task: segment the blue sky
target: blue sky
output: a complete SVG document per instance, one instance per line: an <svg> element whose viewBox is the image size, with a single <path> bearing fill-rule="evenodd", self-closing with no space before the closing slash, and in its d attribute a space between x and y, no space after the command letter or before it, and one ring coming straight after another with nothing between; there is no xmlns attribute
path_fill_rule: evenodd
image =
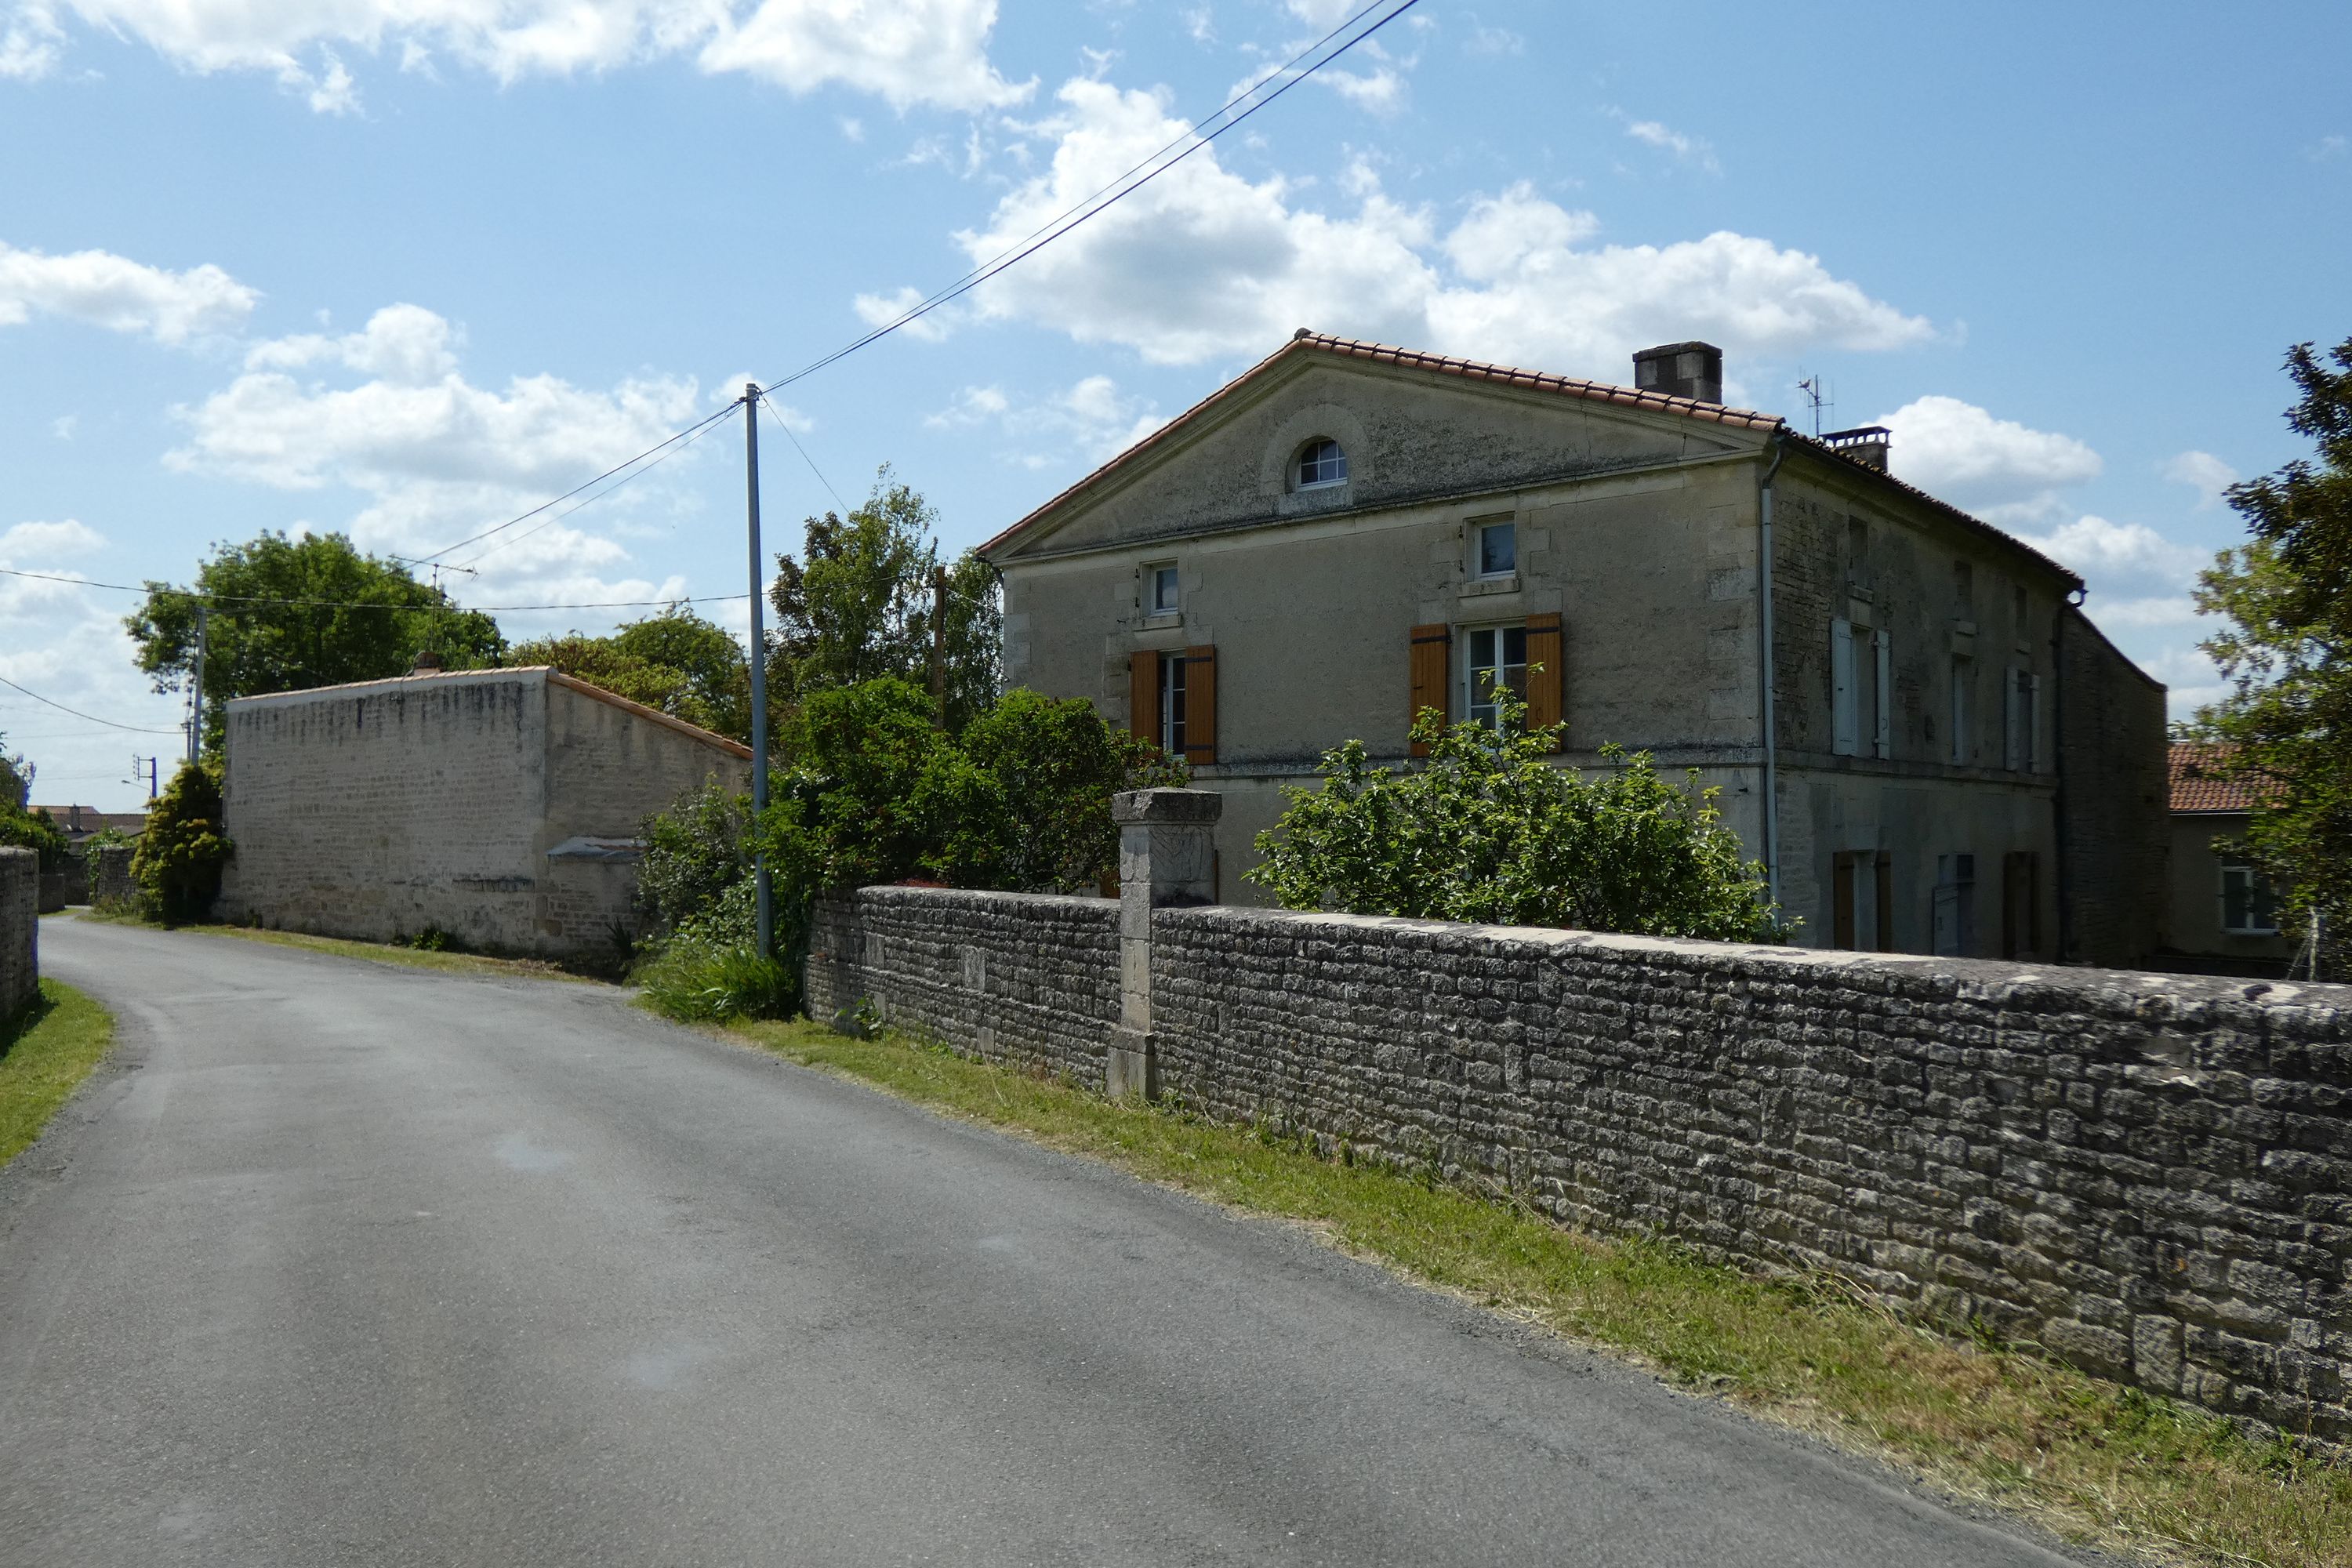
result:
<svg viewBox="0 0 2352 1568"><path fill-rule="evenodd" d="M2042 543L2090 578L2092 614L2189 708L2211 681L2184 597L2196 567L2240 532L2214 488L2295 457L2279 360L2289 342L2352 337L2351 9L2341 5L1786 6L1423 1L1377 40L1129 202L928 325L877 344L780 395L824 478L854 501L886 461L939 504L951 546L982 539L1307 326L1622 381L1633 347L1697 335L1725 345L1732 400L1793 415L1801 373L1832 384L1835 425L1891 422L1895 471ZM0 565L115 581L187 578L212 542L272 528L347 529L375 550L423 553L512 515L854 336L901 290L937 287L1357 7L1350 0L0 0ZM457 592L481 605L741 592L740 430L732 425L613 498L481 557ZM109 721L168 729L183 711L131 669L119 595L0 576L0 676ZM176 743L75 720L0 687L0 733L40 767L37 798L123 806L128 754ZM832 504L819 479L772 437L765 449L771 543L796 544L800 516ZM503 616L509 635L605 626L625 611Z"/></svg>

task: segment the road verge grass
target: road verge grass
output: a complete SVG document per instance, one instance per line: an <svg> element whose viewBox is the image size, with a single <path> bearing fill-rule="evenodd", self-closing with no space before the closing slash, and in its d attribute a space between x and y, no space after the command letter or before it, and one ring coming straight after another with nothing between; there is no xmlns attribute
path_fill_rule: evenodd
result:
<svg viewBox="0 0 2352 1568"><path fill-rule="evenodd" d="M37 1139L52 1116L105 1056L113 1042L113 1020L105 1009L82 993L50 980L42 980L37 999L0 1024L0 1166L4 1166Z"/></svg>
<svg viewBox="0 0 2352 1568"><path fill-rule="evenodd" d="M1306 1222L1338 1247L1532 1324L1634 1360L1674 1384L1894 1465L1946 1492L2020 1513L2063 1538L2187 1562L2294 1565L2352 1563L2352 1468L2242 1436L2226 1422L2074 1372L2019 1347L1958 1342L1903 1321L1834 1277L1768 1278L1704 1262L1669 1244L1599 1238L1560 1227L1503 1194L1475 1195L1422 1174L1320 1154L1297 1138L1214 1124L1176 1107L1125 1102L893 1037L855 1039L804 1022L733 1024L730 1033L778 1055L1245 1212Z"/></svg>
<svg viewBox="0 0 2352 1568"><path fill-rule="evenodd" d="M133 925L210 937L226 937L404 967L465 975L519 977L595 983L594 977L571 971L549 961L431 949L227 924L184 924L166 928L134 912L80 910L72 918L100 923Z"/></svg>

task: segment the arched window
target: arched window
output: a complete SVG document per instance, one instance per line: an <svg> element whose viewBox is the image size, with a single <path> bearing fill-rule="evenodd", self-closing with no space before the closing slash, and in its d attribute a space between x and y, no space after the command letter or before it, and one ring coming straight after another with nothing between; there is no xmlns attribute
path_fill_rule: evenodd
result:
<svg viewBox="0 0 2352 1568"><path fill-rule="evenodd" d="M1344 483L1348 477L1348 460L1345 451L1337 441L1327 437L1319 437L1307 442L1300 448L1296 465L1295 486L1300 489L1335 486Z"/></svg>

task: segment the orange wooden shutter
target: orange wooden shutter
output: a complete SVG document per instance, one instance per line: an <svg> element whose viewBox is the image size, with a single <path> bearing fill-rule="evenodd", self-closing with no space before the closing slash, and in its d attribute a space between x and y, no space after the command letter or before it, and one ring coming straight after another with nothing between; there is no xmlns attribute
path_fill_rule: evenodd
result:
<svg viewBox="0 0 2352 1568"><path fill-rule="evenodd" d="M1564 641L1559 614L1530 615L1526 626L1526 650L1528 662L1526 725L1532 731L1558 724L1562 718L1564 684Z"/></svg>
<svg viewBox="0 0 2352 1568"><path fill-rule="evenodd" d="M1448 687L1450 630L1444 623L1412 627L1409 658L1410 695L1408 727L1417 719L1423 710L1433 708L1443 713L1449 713ZM1410 748L1412 756L1428 755L1428 747L1415 742Z"/></svg>
<svg viewBox="0 0 2352 1568"><path fill-rule="evenodd" d="M1157 744L1160 735L1159 721L1159 653L1152 651L1135 651L1129 657L1130 716L1129 730L1138 737Z"/></svg>
<svg viewBox="0 0 2352 1568"><path fill-rule="evenodd" d="M1209 765L1216 763L1216 651L1214 646L1200 646L1185 649L1186 688L1185 761L1191 765Z"/></svg>

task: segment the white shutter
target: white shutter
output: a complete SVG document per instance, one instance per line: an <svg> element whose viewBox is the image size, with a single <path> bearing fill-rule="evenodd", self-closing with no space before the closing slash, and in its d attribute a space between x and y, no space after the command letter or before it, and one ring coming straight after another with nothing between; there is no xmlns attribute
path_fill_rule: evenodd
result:
<svg viewBox="0 0 2352 1568"><path fill-rule="evenodd" d="M1833 752L1838 754L1855 754L1858 750L1856 704L1857 672L1855 664L1853 625L1843 617L1832 621L1832 661Z"/></svg>
<svg viewBox="0 0 2352 1568"><path fill-rule="evenodd" d="M2025 700L2027 721L2025 742L2028 766L2032 772L2043 771L2046 752L2041 744L2042 731L2042 676L2037 673L2028 676Z"/></svg>
<svg viewBox="0 0 2352 1568"><path fill-rule="evenodd" d="M1891 634L1883 629L1874 633L1873 640L1875 653L1875 702L1874 754L1881 758L1891 757L1892 705L1891 693Z"/></svg>

